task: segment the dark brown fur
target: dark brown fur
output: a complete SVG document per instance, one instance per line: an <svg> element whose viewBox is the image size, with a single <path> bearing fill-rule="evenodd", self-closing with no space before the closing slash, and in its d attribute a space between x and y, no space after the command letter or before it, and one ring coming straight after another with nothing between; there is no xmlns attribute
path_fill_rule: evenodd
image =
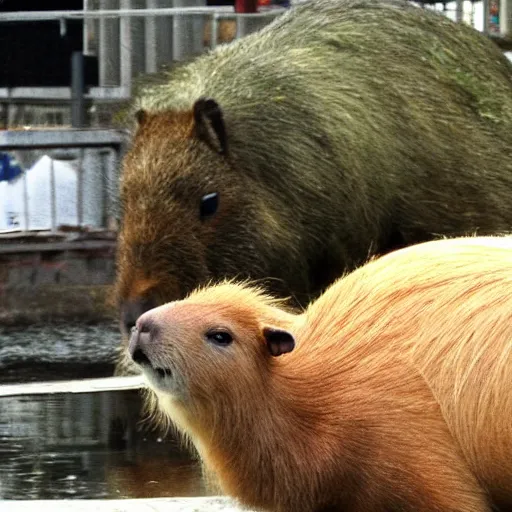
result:
<svg viewBox="0 0 512 512"><path fill-rule="evenodd" d="M276 295L291 296L295 304L304 306L345 270L353 268L370 256L445 234L492 233L508 231L512 218L512 66L494 44L464 24L456 24L438 14L391 0L312 0L282 16L256 34L217 49L176 70L162 82L150 83L137 99L135 107L144 111L124 163L121 187L122 217L118 259L117 294L127 330L146 308L183 297L198 285L225 277L250 278L263 284ZM215 215L201 219L199 213L202 196L218 192L219 206ZM193 116L199 98L213 98L220 110ZM224 126L226 137L224 145L217 135Z"/></svg>

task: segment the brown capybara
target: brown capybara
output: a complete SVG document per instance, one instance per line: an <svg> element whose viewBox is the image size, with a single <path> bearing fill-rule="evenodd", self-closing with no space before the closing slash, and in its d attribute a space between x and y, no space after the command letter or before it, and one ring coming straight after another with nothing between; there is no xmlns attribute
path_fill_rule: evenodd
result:
<svg viewBox="0 0 512 512"><path fill-rule="evenodd" d="M443 235L491 234L510 230L512 217L512 65L494 43L470 27L406 2L387 0L312 0L293 8L256 33L207 53L142 87L133 103L137 127L123 163L121 182L121 223L118 249L116 294L126 334L144 310L183 297L199 285L224 278L256 280L275 296L291 297L300 308L341 274L365 261L369 256Z"/></svg>
<svg viewBox="0 0 512 512"><path fill-rule="evenodd" d="M239 499L245 505L280 512L385 512L469 512L510 511L512 500L512 238L466 238L432 241L402 249L372 261L336 282L301 314L296 316L281 309L258 288L246 284L224 283L194 291L188 298L147 311L138 320L129 344L130 357L142 368L153 391L157 409L191 439L206 467L214 471L224 492Z"/></svg>

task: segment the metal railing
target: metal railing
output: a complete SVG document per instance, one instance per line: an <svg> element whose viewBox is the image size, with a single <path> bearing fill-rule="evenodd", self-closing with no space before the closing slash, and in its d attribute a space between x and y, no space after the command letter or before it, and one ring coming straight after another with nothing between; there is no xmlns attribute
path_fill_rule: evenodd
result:
<svg viewBox="0 0 512 512"><path fill-rule="evenodd" d="M21 211L13 212L18 218L8 226L0 231L0 233L27 232L36 230L57 233L61 228L57 211L58 201L67 201L68 206L74 207L76 214L72 220L62 223L68 228L109 229L115 222L116 214L118 169L124 146L124 136L122 132L111 130L51 130L8 131L0 132L0 152L11 152L25 169L15 181L23 187L17 187L17 192L22 191ZM29 184L31 169L27 169L29 162L39 161L42 155L50 158L49 167L50 210L49 223L32 222L31 209L41 209L48 205L34 203L29 196ZM55 162L73 162L76 175L74 190L71 198L69 182L65 191L59 189ZM0 215L7 215L4 204L0 204L4 211L0 211ZM2 182L5 187L12 183ZM39 182L36 186L42 186Z"/></svg>
<svg viewBox="0 0 512 512"><path fill-rule="evenodd" d="M120 9L85 9L81 11L54 11L14 12L0 13L0 24L32 21L45 22L57 22L62 36L66 34L67 22L79 20L84 21L84 51L86 55L95 52L99 61L100 88L115 88L107 93L92 87L88 96L100 99L106 97L121 99L129 97L131 83L134 76L140 73L154 73L163 64L169 64L173 61L181 61L204 51L203 41L206 23L210 24L209 48L215 48L219 41L219 22L233 19L236 23L235 39L241 37L261 27L284 12L287 8L272 8L249 14L235 12L233 7L208 7L199 5L188 7L132 8L123 7L133 5L136 0L102 0L99 4L119 3ZM0 97L14 97L18 91L12 91L10 95L0 89ZM189 3L205 4L200 0L189 0ZM32 88L25 88L21 93L30 94ZM154 0L142 0L142 3L155 4ZM174 3L181 3L176 0L168 0ZM165 44L156 44L164 40Z"/></svg>
<svg viewBox="0 0 512 512"><path fill-rule="evenodd" d="M241 37L262 27L284 12L286 8L270 8L254 14L236 13L233 7L205 7L205 0L84 0L84 10L76 11L0 12L0 31L2 25L26 22L53 23L56 31L65 36L69 22L83 21L83 54L97 57L99 85L86 88L81 96L86 103L98 107L88 114L91 125L100 126L106 122L102 119L103 105L117 104L131 98L133 80L136 76L158 72L161 68L197 55L224 42ZM73 97L70 75L70 86L52 87L0 87L0 124L7 128L25 124L46 125L50 119L60 120L60 125L74 125L70 107ZM156 7L164 4L178 5L174 7ZM190 6L178 6L185 3Z"/></svg>
<svg viewBox="0 0 512 512"><path fill-rule="evenodd" d="M242 18L253 18L271 16L283 13L287 8L275 7L254 13L245 13L235 12L233 6L222 6L208 7L196 6L194 7L172 7L129 9L106 9L94 11L83 10L67 11L34 11L12 12L0 13L0 22L43 21L58 21L109 18L143 17L152 16L199 15L204 15L209 16L213 19L227 18L231 19Z"/></svg>

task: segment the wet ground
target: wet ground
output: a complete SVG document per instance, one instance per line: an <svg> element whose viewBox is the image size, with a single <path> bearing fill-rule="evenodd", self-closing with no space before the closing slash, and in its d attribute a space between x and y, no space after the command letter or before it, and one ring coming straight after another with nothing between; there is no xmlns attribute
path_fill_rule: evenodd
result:
<svg viewBox="0 0 512 512"><path fill-rule="evenodd" d="M179 439L172 434L165 436L144 420L139 391L80 394L35 395L0 398L0 499L55 499L70 498L93 499L188 496L200 496L206 493L198 464L181 445ZM87 326L61 325L57 326L37 326L21 329L0 329L0 384L11 383L112 376L116 346L120 342L116 325Z"/></svg>
<svg viewBox="0 0 512 512"><path fill-rule="evenodd" d="M56 325L38 325L15 328L0 327L0 383L29 382L48 380L66 380L78 378L92 378L112 375L114 367L113 363L120 337L116 324L89 325L58 324Z"/></svg>

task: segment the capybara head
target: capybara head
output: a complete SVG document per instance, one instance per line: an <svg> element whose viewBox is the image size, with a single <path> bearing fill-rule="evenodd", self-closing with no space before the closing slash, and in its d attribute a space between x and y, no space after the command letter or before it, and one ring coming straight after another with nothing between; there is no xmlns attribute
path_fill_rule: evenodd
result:
<svg viewBox="0 0 512 512"><path fill-rule="evenodd" d="M153 389L167 400L180 404L188 410L200 410L215 414L221 404L223 408L231 403L236 407L243 396L228 398L232 394L237 395L257 386L263 391L275 358L293 350L295 346L295 340L289 329L296 316L277 306L278 302L268 297L258 288L225 283L205 290L199 289L182 301L173 302L153 309L141 315L133 328L128 351L131 357L143 370ZM237 375L237 386L232 385L233 375Z"/></svg>
<svg viewBox="0 0 512 512"><path fill-rule="evenodd" d="M274 273L268 262L276 260L267 254L281 251L281 242L290 238L276 219L268 197L241 173L234 171L223 155L227 150L222 112L214 100L197 100L193 112L162 112L153 114L142 111L137 112L138 128L131 147L125 159L120 193L123 219L119 240L117 292L124 330L127 334L139 315L157 305L182 298L199 285L217 277L234 276L238 278L267 278Z"/></svg>

